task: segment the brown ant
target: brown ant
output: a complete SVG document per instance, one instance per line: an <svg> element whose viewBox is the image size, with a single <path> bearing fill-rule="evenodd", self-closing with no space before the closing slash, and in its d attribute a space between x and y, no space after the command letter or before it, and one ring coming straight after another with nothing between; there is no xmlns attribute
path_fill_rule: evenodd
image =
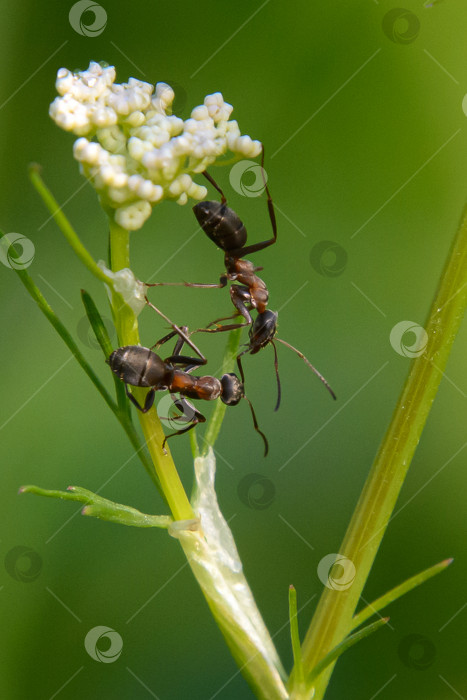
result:
<svg viewBox="0 0 467 700"><path fill-rule="evenodd" d="M106 361L112 370L125 384L125 389L128 397L138 410L145 413L153 406L156 391L168 390L177 409L183 414L173 420L185 420L188 415L192 424L165 437L162 448L170 437L185 433L206 420L205 416L199 411L184 397L209 401L220 398L223 403L230 406L236 405L244 398L249 404L255 429L263 439L265 449L264 456L268 455L268 440L259 428L253 406L244 393L244 385L233 372L225 374L219 379L208 375L197 377L190 374L196 367L206 364L207 360L193 344L200 357L189 357L179 354L187 338L187 327L181 327L182 336L178 338L172 355L163 359L149 348L136 345L124 346L112 352ZM128 389L128 385L149 388L143 407ZM174 330L151 347L158 347L176 335L178 331ZM174 397L175 392L182 398Z"/></svg>
<svg viewBox="0 0 467 700"><path fill-rule="evenodd" d="M219 318L195 332L209 332L213 333L233 330L250 325L248 347L237 356L237 362L243 383L244 377L240 357L246 353L255 354L268 344L272 344L274 351L274 361L278 390L278 396L275 408L277 412L281 401L281 388L278 369L278 359L275 340L290 348L306 363L323 383L333 398L336 397L328 382L300 351L285 341L276 337L278 313L267 309L269 293L265 282L254 273L263 269L244 259L244 256L264 249L277 242L277 225L273 203L264 172L264 148L262 148L261 169L264 186L267 196L267 205L273 233L272 238L246 247L247 233L245 226L237 214L227 206L227 201L223 191L207 171L202 173L221 195L221 202L213 201L201 201L192 208L202 229L211 240L225 252L224 259L226 273L221 276L218 284L187 283L151 283L146 286L182 286L204 288L224 288L228 281L237 282L230 286L230 295L236 311L232 316ZM243 316L244 322L224 325L217 325L222 321L235 318L239 315ZM254 322L249 312L253 309L257 309L258 313ZM209 328L215 324L216 328Z"/></svg>

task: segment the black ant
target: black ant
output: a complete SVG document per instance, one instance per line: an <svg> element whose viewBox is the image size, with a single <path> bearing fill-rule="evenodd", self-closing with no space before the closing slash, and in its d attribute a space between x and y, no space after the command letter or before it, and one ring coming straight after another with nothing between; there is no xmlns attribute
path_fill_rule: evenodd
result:
<svg viewBox="0 0 467 700"><path fill-rule="evenodd" d="M228 331L253 324L250 310L257 309L259 314L266 310L269 296L266 283L254 273L263 269L244 259L244 256L264 249L277 242L277 226L273 204L264 173L264 149L262 150L261 171L267 196L267 204L273 232L273 238L246 247L247 232L243 223L235 212L226 205L227 200L222 190L206 170L202 173L221 195L221 201L201 201L192 208L202 229L213 242L225 252L224 261L227 273L221 276L218 284L188 283L149 283L145 286L182 286L204 288L224 288L228 281L237 281L241 284L231 284L230 295L236 311L234 315L217 319L199 331L208 332ZM245 322L219 326L211 330L209 326L216 325L221 321L236 318L239 314L243 316Z"/></svg>
<svg viewBox="0 0 467 700"><path fill-rule="evenodd" d="M205 416L199 411L185 398L177 398L172 395L176 393L183 397L204 400L213 400L220 398L223 403L230 406L236 405L244 398L249 404L255 429L263 439L265 449L264 456L268 455L268 440L259 428L253 406L244 393L244 385L233 372L225 374L219 379L209 375L198 377L189 374L196 368L208 361L193 344L200 357L189 357L179 354L187 338L187 327L181 327L182 334L177 341L172 355L163 359L149 348L136 345L120 347L112 353L106 361L112 370L125 384L127 396L137 409L146 414L153 405L156 391L169 390L176 408L183 414L173 419L180 420L189 415L192 424L165 437L162 447L164 448L168 438L185 433L206 420ZM128 389L128 385L149 388L143 407ZM176 335L178 331L174 330L151 347L158 347Z"/></svg>
<svg viewBox="0 0 467 700"><path fill-rule="evenodd" d="M236 311L232 316L222 317L211 322L207 327L194 332L209 332L213 333L232 330L250 325L248 347L238 355L237 362L243 383L244 377L240 357L247 353L254 354L270 343L274 350L274 361L278 390L278 396L275 408L277 412L281 401L281 388L278 370L278 359L275 340L290 348L306 363L323 383L333 398L336 397L328 382L300 351L285 341L276 337L278 313L267 309L269 293L265 282L254 273L263 269L244 259L244 256L264 249L277 242L277 226L274 207L264 172L264 148L262 148L261 170L273 234L272 238L246 247L247 233L244 224L235 212L227 206L227 200L221 188L206 170L202 173L221 195L221 202L213 201L201 201L192 208L202 229L211 240L224 251L226 274L222 275L218 284L184 283L151 283L146 286L182 286L204 288L224 288L228 281L237 281L241 284L231 284L230 295ZM244 318L244 322L225 325L218 325L220 321L228 320L236 317L240 314ZM254 323L250 313L251 309L257 309L258 313ZM216 324L216 328L209 327Z"/></svg>

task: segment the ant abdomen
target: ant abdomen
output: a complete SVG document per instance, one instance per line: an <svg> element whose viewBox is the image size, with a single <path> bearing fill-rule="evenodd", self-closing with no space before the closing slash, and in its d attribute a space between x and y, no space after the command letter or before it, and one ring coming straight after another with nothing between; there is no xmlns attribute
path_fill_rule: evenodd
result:
<svg viewBox="0 0 467 700"><path fill-rule="evenodd" d="M236 213L225 204L215 201L203 201L196 204L193 208L196 217L201 227L208 237L219 247L225 251L230 251L239 249L243 247L247 240L247 232L243 223Z"/></svg>

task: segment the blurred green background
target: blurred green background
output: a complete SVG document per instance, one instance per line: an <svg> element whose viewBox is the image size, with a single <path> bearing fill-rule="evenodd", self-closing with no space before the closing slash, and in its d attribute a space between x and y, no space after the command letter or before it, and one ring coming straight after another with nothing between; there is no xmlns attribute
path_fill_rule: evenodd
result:
<svg viewBox="0 0 467 700"><path fill-rule="evenodd" d="M462 102L467 89L466 7L463 0L447 0L431 7L409 0L397 14L391 1L279 2L122 3L103 2L108 24L97 37L80 36L68 23L70 3L2 2L1 42L2 229L30 237L37 252L29 271L109 388L113 385L100 352L90 345L78 290L87 288L107 316L105 291L77 261L27 180L27 163L41 162L46 180L96 260L106 256L106 223L91 186L85 186L71 155L73 136L60 131L48 117L57 68L85 69L91 59L115 64L118 83L133 77L172 83L178 95L177 113L184 118L209 92L222 91L243 131L265 143L270 186L278 212L279 243L254 257L270 289L270 309L281 309L279 335L302 350L325 375L339 396L336 405L301 361L283 346L279 350L284 403L276 414L272 349L245 359L248 392L271 446L266 460L245 405L228 411L219 442L218 494L223 511L230 521L250 584L287 668L292 664L287 622L287 587L292 582L298 590L303 635L322 587L316 568L322 557L337 550L411 362L388 342L392 326L405 319L423 325L466 198L467 128ZM8 563L0 572L2 626L0 697L5 698L252 698L232 659L175 541L158 531L139 531L80 517L75 505L16 494L21 483L36 483L53 489L79 484L111 498L152 513L162 512L162 505L118 424L76 362L67 362L69 351L31 301L13 271L0 264L2 389L0 432L2 456L1 557L20 555L20 547L34 549L43 565L38 576L24 583ZM391 625L346 654L336 667L327 698L467 698L465 663L467 606L465 425L467 384L465 370L466 326L462 327L437 398L364 595L367 602L414 573L450 555L457 559L449 570L391 607ZM215 281L223 268L221 253L200 233L180 249L197 228L191 209L164 202L132 240L132 266L140 279ZM174 320L196 326L231 310L225 291L162 289L151 296ZM247 224L252 242L270 236L265 200L242 197L230 188L227 171L215 171L232 204ZM123 637L123 654L115 664L97 664L83 649L86 632L99 624L114 628ZM188 490L192 484L189 440L181 437L170 444ZM150 345L166 331L149 309L141 318L142 341ZM225 336L204 341L212 372L218 367ZM265 505L264 494L255 474L265 477L274 496ZM17 560L19 570L29 564L25 555ZM313 248L325 240L335 245Z"/></svg>

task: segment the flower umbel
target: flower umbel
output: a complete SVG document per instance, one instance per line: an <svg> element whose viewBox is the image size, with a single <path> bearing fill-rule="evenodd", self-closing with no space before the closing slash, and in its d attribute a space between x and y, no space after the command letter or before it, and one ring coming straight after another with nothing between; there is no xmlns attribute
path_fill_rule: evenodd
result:
<svg viewBox="0 0 467 700"><path fill-rule="evenodd" d="M236 120L229 120L233 107L225 102L220 92L205 96L204 104L193 108L190 118L184 120L171 114L174 91L165 83L150 84L131 77L127 83L115 84L116 72L114 67L91 62L87 70L75 74L64 68L58 71L56 85L59 96L51 104L49 113L58 126L79 136L74 145L74 158L80 162L82 173L89 178L100 195L104 207L112 212L117 224L128 230L138 230L149 217L155 204L165 199L175 200L180 204L186 204L189 197L198 200L206 197L207 189L193 181L192 175L200 173L228 151L240 157L256 157L261 151L261 143L241 134Z"/></svg>

